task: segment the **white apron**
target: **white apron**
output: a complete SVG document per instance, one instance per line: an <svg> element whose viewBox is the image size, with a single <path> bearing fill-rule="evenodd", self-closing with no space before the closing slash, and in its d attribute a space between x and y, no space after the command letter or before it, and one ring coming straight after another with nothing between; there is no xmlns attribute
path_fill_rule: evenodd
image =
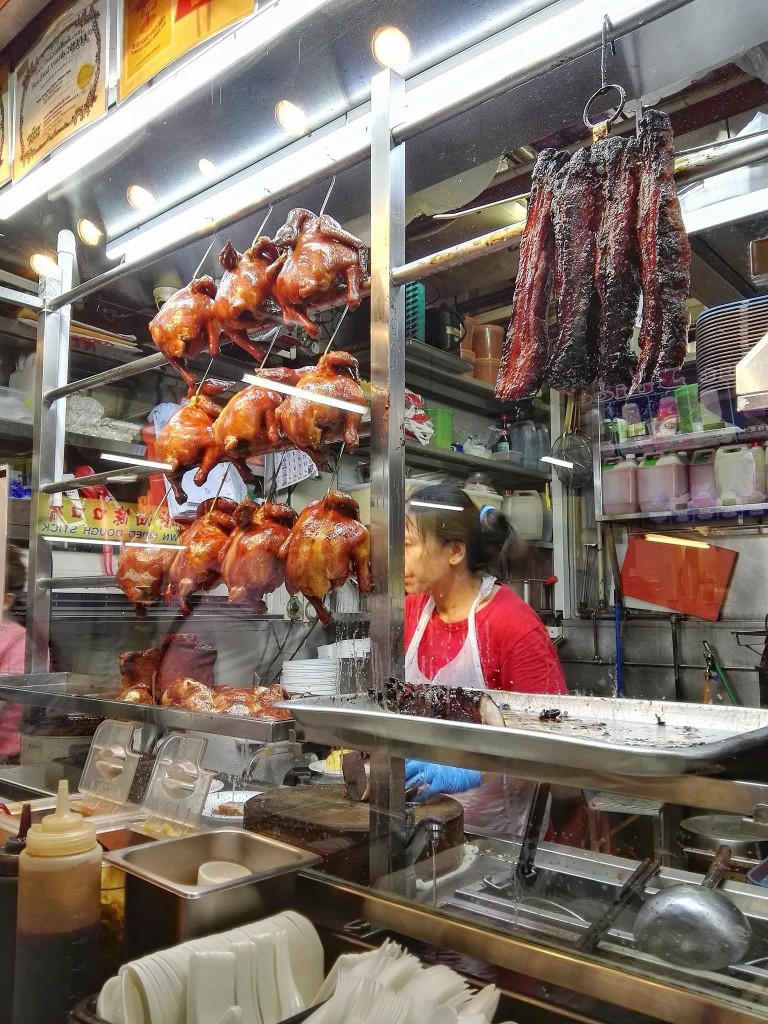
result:
<svg viewBox="0 0 768 1024"><path fill-rule="evenodd" d="M451 687L486 688L486 682L483 674L476 627L476 612L479 605L489 597L496 582L495 577L483 574L478 594L470 609L467 624L467 637L458 655L436 673L433 679L428 679L418 666L418 650L435 608L434 598L429 597L423 610L405 656L405 681L413 685L437 685ZM485 829L505 835L519 835L523 831L536 784L489 773L484 775L482 784L476 789L453 795L464 807L465 825Z"/></svg>

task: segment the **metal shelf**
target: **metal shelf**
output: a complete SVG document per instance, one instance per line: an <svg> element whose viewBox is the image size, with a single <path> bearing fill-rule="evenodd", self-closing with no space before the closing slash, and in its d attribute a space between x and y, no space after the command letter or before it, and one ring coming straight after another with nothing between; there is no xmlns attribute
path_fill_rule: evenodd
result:
<svg viewBox="0 0 768 1024"><path fill-rule="evenodd" d="M406 465L433 470L444 470L456 473L482 471L493 479L510 483L547 483L551 478L549 473L526 468L519 465L492 459L480 458L451 450L421 445L416 442L407 441L405 447Z"/></svg>
<svg viewBox="0 0 768 1024"><path fill-rule="evenodd" d="M131 704L114 699L117 685L101 677L66 673L49 673L45 674L3 677L0 686L0 699L16 703L42 707L68 714L87 714L92 716L134 721L169 729L187 730L246 739L262 743L272 743L289 738L295 726L294 720L272 721L264 719L243 718L222 714L202 714L154 705Z"/></svg>
<svg viewBox="0 0 768 1024"><path fill-rule="evenodd" d="M140 457L146 455L146 445L139 443L125 442L114 439L82 434L66 430L66 443L80 448L102 452ZM32 444L32 425L5 420L0 420L0 440L10 440Z"/></svg>
<svg viewBox="0 0 768 1024"><path fill-rule="evenodd" d="M688 509L654 513L640 512L614 516L596 515L596 520L603 522L624 522L643 521L660 522L685 525L698 524L706 525L715 521L721 522L744 516L768 516L768 503L754 503L756 504L718 506L706 508Z"/></svg>
<svg viewBox="0 0 768 1024"><path fill-rule="evenodd" d="M425 398L429 397L445 405L473 413L479 413L497 418L503 411L515 408L519 403L504 403L496 400L492 386L472 377L473 364L448 353L411 339L406 341L405 369L407 386ZM532 399L532 410L549 416L549 404L539 399Z"/></svg>

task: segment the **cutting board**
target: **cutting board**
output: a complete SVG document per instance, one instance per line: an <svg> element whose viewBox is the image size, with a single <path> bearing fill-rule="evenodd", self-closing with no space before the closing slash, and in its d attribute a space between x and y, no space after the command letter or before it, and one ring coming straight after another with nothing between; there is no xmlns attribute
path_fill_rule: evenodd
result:
<svg viewBox="0 0 768 1024"><path fill-rule="evenodd" d="M629 541L621 572L621 588L625 596L639 599L709 621L716 621L719 617L737 556L736 550L713 545L703 548L656 542L633 536Z"/></svg>

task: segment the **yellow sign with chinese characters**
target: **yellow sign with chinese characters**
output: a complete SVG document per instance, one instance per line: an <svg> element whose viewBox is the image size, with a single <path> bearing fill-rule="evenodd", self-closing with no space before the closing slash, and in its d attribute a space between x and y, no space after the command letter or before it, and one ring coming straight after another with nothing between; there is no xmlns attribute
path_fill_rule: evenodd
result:
<svg viewBox="0 0 768 1024"><path fill-rule="evenodd" d="M123 0L123 38L120 98L124 99L154 75L201 42L241 19L253 13L255 6L254 0Z"/></svg>
<svg viewBox="0 0 768 1024"><path fill-rule="evenodd" d="M82 0L74 4L42 35L15 70L13 178L18 180L52 149L106 111L107 26L106 22L107 0Z"/></svg>
<svg viewBox="0 0 768 1024"><path fill-rule="evenodd" d="M74 493L50 495L45 521L40 524L39 532L42 536L53 537L59 540L75 539L94 541L94 546L106 542L138 542L172 544L178 543L178 527L168 516L168 511L165 507L155 516L152 509L141 509L133 503L120 503L108 498L81 498Z"/></svg>
<svg viewBox="0 0 768 1024"><path fill-rule="evenodd" d="M6 183L11 178L10 153L10 138L11 130L9 96L10 98L9 85L10 80L8 66L0 62L0 186Z"/></svg>

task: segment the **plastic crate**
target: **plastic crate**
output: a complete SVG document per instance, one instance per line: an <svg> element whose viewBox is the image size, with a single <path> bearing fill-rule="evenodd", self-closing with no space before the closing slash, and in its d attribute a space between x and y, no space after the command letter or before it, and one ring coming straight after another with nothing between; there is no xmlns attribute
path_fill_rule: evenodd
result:
<svg viewBox="0 0 768 1024"><path fill-rule="evenodd" d="M405 289L405 304L406 308L405 319L405 331L406 337L424 343L425 339L425 286L420 282L407 282Z"/></svg>

